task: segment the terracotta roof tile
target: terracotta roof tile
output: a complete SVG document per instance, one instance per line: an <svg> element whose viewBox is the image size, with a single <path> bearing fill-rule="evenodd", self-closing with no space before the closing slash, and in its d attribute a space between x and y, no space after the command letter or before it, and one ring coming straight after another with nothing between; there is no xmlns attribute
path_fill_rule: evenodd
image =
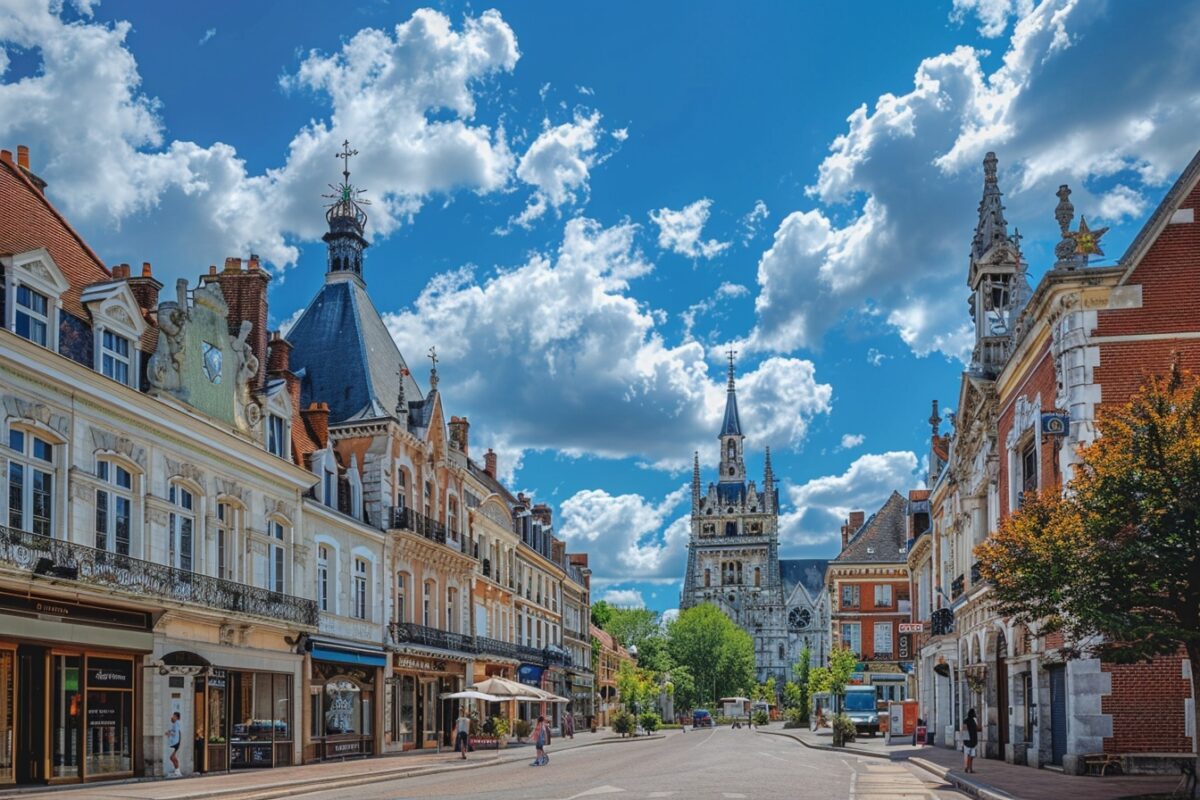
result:
<svg viewBox="0 0 1200 800"><path fill-rule="evenodd" d="M879 563L906 563L906 557L901 551L907 540L906 501L898 492L894 491L880 510L865 522L834 561L858 563L870 562Z"/></svg>

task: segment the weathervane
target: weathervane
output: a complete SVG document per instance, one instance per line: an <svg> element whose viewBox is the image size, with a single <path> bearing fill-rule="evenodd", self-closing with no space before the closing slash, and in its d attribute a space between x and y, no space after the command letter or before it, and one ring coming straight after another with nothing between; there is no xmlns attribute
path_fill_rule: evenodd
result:
<svg viewBox="0 0 1200 800"><path fill-rule="evenodd" d="M431 392L437 389L439 379L437 369L438 359L435 346L430 346L428 353L428 357L431 361L430 384Z"/></svg>
<svg viewBox="0 0 1200 800"><path fill-rule="evenodd" d="M734 381L735 359L738 353L735 349L731 348L727 352L728 362L729 360L728 373L728 387L731 392L734 388Z"/></svg>
<svg viewBox="0 0 1200 800"><path fill-rule="evenodd" d="M370 201L362 197L365 190L354 188L350 183L349 158L358 155L358 151L350 148L348 139L343 141L342 150L335 154L335 157L343 160L343 180L340 185L328 184L333 194L326 194L322 196L333 201L330 205L326 216L331 222L334 217L348 217L354 219L360 228L365 225L367 217L361 206L370 205Z"/></svg>

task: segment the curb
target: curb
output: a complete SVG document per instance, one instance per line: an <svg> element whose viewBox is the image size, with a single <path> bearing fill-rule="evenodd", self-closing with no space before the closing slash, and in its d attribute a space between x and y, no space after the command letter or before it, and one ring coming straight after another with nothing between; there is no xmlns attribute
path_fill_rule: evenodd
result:
<svg viewBox="0 0 1200 800"><path fill-rule="evenodd" d="M756 727L755 732L763 734L784 737L797 742L810 749L826 751L843 754L851 754L859 756L877 758L885 760L903 760L902 757L896 757L888 753L880 753L853 747L835 747L827 745L812 744L797 736L781 731L764 730Z"/></svg>
<svg viewBox="0 0 1200 800"><path fill-rule="evenodd" d="M217 798L235 798L239 800L274 800L319 791L344 788L464 770L480 769L524 760L528 754L506 756L499 755L483 760L474 760L464 764L404 768L370 773L333 780L318 778L265 787L258 789L234 790L212 790L174 796L171 800L213 800ZM627 738L607 738L566 748L562 752L603 745L657 740L665 738L664 734Z"/></svg>
<svg viewBox="0 0 1200 800"><path fill-rule="evenodd" d="M983 783L969 779L960 775L952 774L950 769L918 757L909 757L907 760L914 765L936 776L940 779L972 796L985 800L1015 800L1014 796Z"/></svg>

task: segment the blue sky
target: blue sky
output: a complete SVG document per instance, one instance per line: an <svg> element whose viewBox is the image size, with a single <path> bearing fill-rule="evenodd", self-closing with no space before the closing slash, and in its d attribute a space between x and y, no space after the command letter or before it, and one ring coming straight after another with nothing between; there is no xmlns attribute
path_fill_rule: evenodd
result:
<svg viewBox="0 0 1200 800"><path fill-rule="evenodd" d="M754 474L770 444L785 503L781 537L785 556L832 556L839 520L852 508L875 509L890 492L922 485L931 398L952 409L969 338L965 278L985 151L997 151L1010 226L1019 227L1034 278L1052 261L1055 189L1069 182L1077 212L1113 228L1103 243L1115 260L1198 145L1194 123L1200 102L1197 8L1078 0L958 0L952 3L629 3L363 4L340 9L314 2L176 4L0 0L0 143L27 143L53 198L108 263L152 261L159 278L192 277L227 256L259 252L270 264L272 323L283 324L313 295L324 273L321 192L338 177L337 146L346 137L359 150L352 176L372 201L365 278L410 364L436 344L447 412L470 416L474 453L493 445L514 485L555 506L560 535L593 554L598 596L672 609L683 565L690 455L699 448L709 478L724 395L723 350L738 347L741 403Z"/></svg>

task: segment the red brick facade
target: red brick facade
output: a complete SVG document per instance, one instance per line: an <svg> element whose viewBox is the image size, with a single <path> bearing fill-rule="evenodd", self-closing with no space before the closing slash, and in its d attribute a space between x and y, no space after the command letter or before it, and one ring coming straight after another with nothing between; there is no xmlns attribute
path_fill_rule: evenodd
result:
<svg viewBox="0 0 1200 800"><path fill-rule="evenodd" d="M1184 677L1183 654L1159 657L1149 664L1128 665L1102 664L1102 671L1111 674L1112 692L1102 699L1102 712L1113 717L1113 736L1105 739L1104 748L1107 753L1183 753L1192 751L1192 738L1186 736L1185 702L1191 695L1190 681Z"/></svg>

